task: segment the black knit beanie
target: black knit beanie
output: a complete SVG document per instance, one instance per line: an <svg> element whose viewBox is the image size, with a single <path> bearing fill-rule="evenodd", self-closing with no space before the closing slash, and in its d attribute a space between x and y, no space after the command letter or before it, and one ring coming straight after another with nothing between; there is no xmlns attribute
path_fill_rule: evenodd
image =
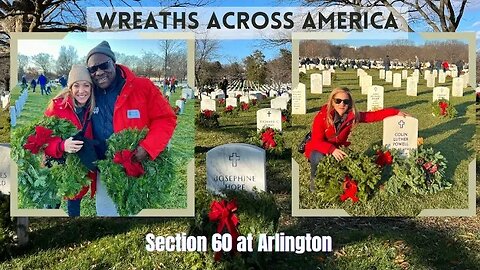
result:
<svg viewBox="0 0 480 270"><path fill-rule="evenodd" d="M91 50L89 52L87 55L86 61L88 62L88 60L93 54L100 53L110 57L114 62L116 62L116 58L114 53L111 49L109 44L107 41L103 41Z"/></svg>

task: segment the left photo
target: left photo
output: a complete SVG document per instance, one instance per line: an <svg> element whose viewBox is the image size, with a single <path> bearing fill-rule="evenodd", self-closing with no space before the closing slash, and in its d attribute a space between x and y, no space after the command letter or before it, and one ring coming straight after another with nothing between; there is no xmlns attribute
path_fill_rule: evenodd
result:
<svg viewBox="0 0 480 270"><path fill-rule="evenodd" d="M193 188L194 116L193 90L187 84L188 57L194 55L188 53L187 40L170 40L148 39L143 40L101 39L90 39L83 33L63 34L26 34L15 36L11 57L11 82L11 135L12 181L11 192L12 216L164 216L193 215L193 198L188 198L188 187ZM189 175L189 163L192 168Z"/></svg>

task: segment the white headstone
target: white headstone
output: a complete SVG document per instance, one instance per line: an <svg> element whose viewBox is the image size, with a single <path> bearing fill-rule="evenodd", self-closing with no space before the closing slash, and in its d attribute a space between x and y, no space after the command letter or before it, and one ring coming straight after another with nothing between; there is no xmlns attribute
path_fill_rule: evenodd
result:
<svg viewBox="0 0 480 270"><path fill-rule="evenodd" d="M179 114L183 114L184 112L185 106L185 102L182 100L176 100L176 104L175 102L176 106L178 106L180 109Z"/></svg>
<svg viewBox="0 0 480 270"><path fill-rule="evenodd" d="M216 111L216 101L212 99L202 99L200 105L201 111L207 110Z"/></svg>
<svg viewBox="0 0 480 270"><path fill-rule="evenodd" d="M383 121L383 145L390 149L395 149L399 150L401 155L407 158L411 151L417 149L418 129L418 120L415 118L407 116L408 117L398 116L394 116L388 117Z"/></svg>
<svg viewBox="0 0 480 270"><path fill-rule="evenodd" d="M10 157L10 146L5 144L0 144L0 193L6 194L10 194L10 186L12 179L10 172L10 165L12 161Z"/></svg>
<svg viewBox="0 0 480 270"><path fill-rule="evenodd" d="M193 99L194 95L193 90L190 88L182 88L182 97L184 94L186 98L189 99Z"/></svg>
<svg viewBox="0 0 480 270"><path fill-rule="evenodd" d="M463 87L466 88L468 87L469 80L468 73L460 75L460 79L461 77L463 81Z"/></svg>
<svg viewBox="0 0 480 270"><path fill-rule="evenodd" d="M431 74L431 71L427 69L426 71L425 69L424 75L424 79L427 80L428 76L432 75Z"/></svg>
<svg viewBox="0 0 480 270"><path fill-rule="evenodd" d="M373 82L372 83L373 79L372 76L366 75L364 76L362 76L361 93L365 95L368 94L368 89L372 86Z"/></svg>
<svg viewBox="0 0 480 270"><path fill-rule="evenodd" d="M278 97L276 98L271 100L271 106L269 106L273 109L287 110L287 106L288 100L286 98L282 97Z"/></svg>
<svg viewBox="0 0 480 270"><path fill-rule="evenodd" d="M379 78L381 79L385 79L385 70L384 69L380 69L379 72Z"/></svg>
<svg viewBox="0 0 480 270"><path fill-rule="evenodd" d="M305 84L299 83L297 88L293 89L292 92L292 114L306 114L306 89Z"/></svg>
<svg viewBox="0 0 480 270"><path fill-rule="evenodd" d="M400 75L402 75L402 79L404 80L407 79L408 75L408 70L402 70L402 74Z"/></svg>
<svg viewBox="0 0 480 270"><path fill-rule="evenodd" d="M266 109L261 109L256 112L257 122L257 131L259 131L264 128L268 127L279 130L280 132L282 129L282 119L281 110L277 109L265 108Z"/></svg>
<svg viewBox="0 0 480 270"><path fill-rule="evenodd" d="M398 73L395 73L393 76L393 87L400 88L401 86L402 74Z"/></svg>
<svg viewBox="0 0 480 270"><path fill-rule="evenodd" d="M439 84L441 83L445 83L446 79L446 73L442 70L440 70L438 78L438 82Z"/></svg>
<svg viewBox="0 0 480 270"><path fill-rule="evenodd" d="M407 96L417 96L417 79L414 77L408 77L407 80L407 88L406 92Z"/></svg>
<svg viewBox="0 0 480 270"><path fill-rule="evenodd" d="M367 98L367 111L373 111L381 109L383 109L384 99L384 87L382 86L377 85L373 85L369 88Z"/></svg>
<svg viewBox="0 0 480 270"><path fill-rule="evenodd" d="M230 98L230 97L226 99L226 103L225 105L226 107L230 106L237 107L237 98Z"/></svg>
<svg viewBox="0 0 480 270"><path fill-rule="evenodd" d="M392 83L393 79L393 74L391 70L387 71L386 70L386 74L385 77L386 75L385 81L388 83Z"/></svg>
<svg viewBox="0 0 480 270"><path fill-rule="evenodd" d="M243 102L248 104L249 102L249 96L242 96L241 98L240 96L239 102L242 103Z"/></svg>
<svg viewBox="0 0 480 270"><path fill-rule="evenodd" d="M222 190L238 190L253 191L254 186L259 191L266 191L266 174L265 165L266 159L265 150L256 146L242 143L233 143L218 146L208 151L206 155L207 183L207 189L217 194L222 192Z"/></svg>
<svg viewBox="0 0 480 270"><path fill-rule="evenodd" d="M299 69L299 73L305 73L306 75L306 68L304 67L300 67Z"/></svg>
<svg viewBox="0 0 480 270"><path fill-rule="evenodd" d="M433 90L433 101L439 100L440 99L444 99L449 100L449 93L450 91L448 87L434 87Z"/></svg>
<svg viewBox="0 0 480 270"><path fill-rule="evenodd" d="M325 86L330 86L331 84L331 71L329 70L324 70L323 72L322 70L323 84Z"/></svg>
<svg viewBox="0 0 480 270"><path fill-rule="evenodd" d="M426 78L427 82L427 87L431 88L435 87L435 76L434 78L433 74L429 74Z"/></svg>
<svg viewBox="0 0 480 270"><path fill-rule="evenodd" d="M451 72L453 78L458 77L458 70L453 70L452 73Z"/></svg>
<svg viewBox="0 0 480 270"><path fill-rule="evenodd" d="M323 83L322 74L317 73L313 73L310 77L311 84L310 89L311 87L311 93L314 94L321 94L322 92L322 85Z"/></svg>
<svg viewBox="0 0 480 270"><path fill-rule="evenodd" d="M459 77L455 78L453 78L452 83L452 96L456 97L460 97L463 96L463 89L464 87L463 78Z"/></svg>

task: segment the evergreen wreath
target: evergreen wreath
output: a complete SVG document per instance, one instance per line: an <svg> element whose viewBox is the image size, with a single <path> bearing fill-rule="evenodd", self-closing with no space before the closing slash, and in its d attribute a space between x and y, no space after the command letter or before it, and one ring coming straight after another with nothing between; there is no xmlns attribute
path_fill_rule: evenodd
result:
<svg viewBox="0 0 480 270"><path fill-rule="evenodd" d="M225 114L223 115L229 116L233 116L238 114L238 108L234 107L231 105L227 106L226 106L223 113Z"/></svg>
<svg viewBox="0 0 480 270"><path fill-rule="evenodd" d="M109 195L115 203L118 213L122 216L135 215L143 209L159 209L163 208L171 202L174 196L169 188L176 179L176 167L179 165L174 161L177 156L171 149L166 149L153 161L149 159L142 162L144 174L137 177L128 176L123 166L114 162L115 154L125 150L134 151L147 133L146 129L141 130L135 129L127 129L113 135L107 140L108 148L106 154L106 159L98 161L98 166L100 173L101 180L105 185Z"/></svg>
<svg viewBox="0 0 480 270"><path fill-rule="evenodd" d="M455 117L457 113L456 109L452 106L448 100L444 99L440 99L435 101L432 103L432 113L434 116L448 118L453 118Z"/></svg>
<svg viewBox="0 0 480 270"><path fill-rule="evenodd" d="M195 123L197 126L207 128L218 128L219 126L219 120L218 122L219 115L217 112L210 110L204 110L198 113L197 112Z"/></svg>
<svg viewBox="0 0 480 270"><path fill-rule="evenodd" d="M49 140L55 137L64 140L78 133L77 129L70 121L56 117L44 117L39 121L28 125L15 130L12 136L12 157L18 166L18 186L20 207L25 208L44 208L45 205L55 205L61 202L63 197L72 197L78 193L84 185L89 185L90 181L87 177L88 170L81 162L76 154L64 153L63 155L64 159L53 159L45 155L45 148L49 146L48 142L40 143L35 147L31 148L28 144L35 137L40 129L51 131L51 135L44 138Z"/></svg>
<svg viewBox="0 0 480 270"><path fill-rule="evenodd" d="M267 127L254 134L250 139L252 143L266 150L269 154L281 155L285 152L285 141L282 132L278 130Z"/></svg>

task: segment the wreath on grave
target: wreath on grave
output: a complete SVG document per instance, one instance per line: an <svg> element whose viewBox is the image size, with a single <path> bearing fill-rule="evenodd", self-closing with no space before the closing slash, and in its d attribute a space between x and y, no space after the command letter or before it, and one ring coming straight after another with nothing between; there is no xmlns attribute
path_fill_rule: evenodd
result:
<svg viewBox="0 0 480 270"><path fill-rule="evenodd" d="M218 103L220 107L225 106L226 101L224 100L226 99L220 99L219 98Z"/></svg>
<svg viewBox="0 0 480 270"><path fill-rule="evenodd" d="M250 140L252 143L266 150L268 154L281 155L285 152L285 141L282 132L278 130L268 127L260 130L260 132L253 135Z"/></svg>
<svg viewBox="0 0 480 270"><path fill-rule="evenodd" d="M332 155L328 155L319 163L315 180L316 193L326 202L343 201L350 199L354 202L360 201L364 202L371 196L380 180L380 167L375 163L373 158L365 154L358 154L342 148L342 150L348 153L348 156L341 161L337 161Z"/></svg>
<svg viewBox="0 0 480 270"><path fill-rule="evenodd" d="M17 129L14 132L12 136L12 157L18 166L18 188L21 207L30 208L44 208L44 205L56 205L65 197L73 197L81 190L83 186L88 185L91 181L87 176L88 169L82 163L76 154L64 153L62 158L52 158L49 154L53 155L59 142L73 136L79 132L75 126L69 121L55 117L44 117L39 121Z"/></svg>
<svg viewBox="0 0 480 270"><path fill-rule="evenodd" d="M204 110L196 114L195 124L198 126L205 128L218 128L219 126L219 120L218 122L219 115L217 112L210 110Z"/></svg>
<svg viewBox="0 0 480 270"><path fill-rule="evenodd" d="M259 234L274 235L277 231L280 212L273 195L269 193L254 190L253 192L224 190L224 196L218 195L213 195L205 190L200 192L197 196L196 205L197 213L190 227L189 235L196 236L207 236L208 241L210 242L213 234L218 233L224 234L229 232L232 237L232 241L237 236L245 236L249 234L253 235L253 246L257 244ZM272 259L272 253L268 252L235 252L232 244L232 251L223 253L210 251L202 253L186 253L189 258L187 261L196 265L200 265L204 268L220 268L224 269L239 268L243 269L256 268L266 268ZM211 242L207 245L211 247Z"/></svg>
<svg viewBox="0 0 480 270"><path fill-rule="evenodd" d="M232 106L233 105L228 105L230 106L225 107L224 111L224 115L229 116L237 115L238 114L238 110L237 108Z"/></svg>
<svg viewBox="0 0 480 270"><path fill-rule="evenodd" d="M281 114L282 128L285 127L290 127L292 125L291 122L291 114L290 110L286 109L282 109L284 110L281 110Z"/></svg>
<svg viewBox="0 0 480 270"><path fill-rule="evenodd" d="M249 104L250 103L242 102L240 104L240 109L243 111L248 111L250 107Z"/></svg>
<svg viewBox="0 0 480 270"><path fill-rule="evenodd" d="M457 112L453 106L452 107L450 103L448 100L444 99L440 99L435 101L432 103L432 113L434 116L446 118L453 118L456 116Z"/></svg>
<svg viewBox="0 0 480 270"><path fill-rule="evenodd" d="M440 152L436 152L430 147L423 146L423 138L419 138L417 150L411 151L408 157L402 157L399 151L394 149L387 150L385 147L376 146L377 156L377 162L381 157L386 155L378 153L390 153L390 158L384 159L391 161L382 163L382 184L381 189L386 191L390 194L395 194L400 192L406 190L415 194L432 194L442 190L450 188L452 184L451 180L447 179L445 175L446 166L447 162L445 157Z"/></svg>
<svg viewBox="0 0 480 270"><path fill-rule="evenodd" d="M179 165L176 161L181 153L173 153L172 149L166 149L154 160L148 159L140 163L132 161L131 158L140 141L144 138L147 133L147 129L140 130L136 129L127 129L111 135L107 142L108 148L106 154L106 159L98 161L98 165L101 179L104 184L109 195L115 203L118 213L122 216L126 216L138 214L143 209L159 209L173 207L178 208L175 202L177 194L170 189L174 181L178 181L176 169Z"/></svg>

